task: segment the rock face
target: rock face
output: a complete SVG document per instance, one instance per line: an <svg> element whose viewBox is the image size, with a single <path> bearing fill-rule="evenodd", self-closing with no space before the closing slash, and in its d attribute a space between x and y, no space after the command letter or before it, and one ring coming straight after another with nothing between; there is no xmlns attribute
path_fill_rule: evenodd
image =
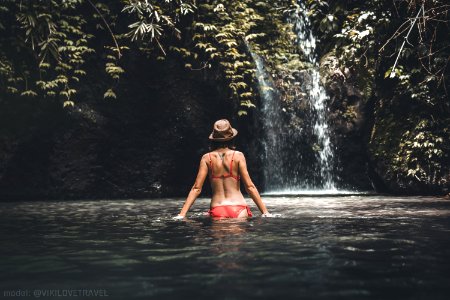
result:
<svg viewBox="0 0 450 300"><path fill-rule="evenodd" d="M348 189L367 190L373 189L367 157L366 143L366 138L369 124L367 116L367 107L368 97L358 86L355 75L347 69L343 70L333 67L337 65L336 57L329 53L321 58L321 75L323 83L329 96L329 106L330 110L329 121L333 133L332 138L333 145L335 145L336 165L336 171L340 186Z"/></svg>
<svg viewBox="0 0 450 300"><path fill-rule="evenodd" d="M118 88L119 96L116 100L103 100L104 89L102 79L92 74L91 85L84 88L79 102L74 108L63 109L60 103L51 103L41 99L9 99L1 103L1 121L2 133L0 143L0 200L23 199L54 199L130 198L186 195L194 181L201 155L208 150L208 136L215 120L225 117L232 120L235 115L233 106L212 76L201 72L186 71L175 61L164 63L152 63L137 59L128 63L128 72Z"/></svg>
<svg viewBox="0 0 450 300"><path fill-rule="evenodd" d="M443 122L437 116L434 120L429 119L423 108L405 97L381 97L373 105L373 124L368 142L369 160L377 180L377 189L383 191L399 194L421 194L444 195L450 192L450 133L448 120Z"/></svg>
<svg viewBox="0 0 450 300"><path fill-rule="evenodd" d="M329 106L332 113L329 117L334 131L334 142L336 146L339 166L339 175L342 183L367 190L371 185L376 191L400 194L425 194L444 195L450 191L450 131L448 125L449 117L445 115L445 111L435 112L424 104L407 97L406 93L396 90L384 82L378 83L374 77L368 78L367 74L359 74L354 70L335 68L338 64L333 54L323 55L321 62L322 77L330 98ZM434 114L435 118L429 117Z"/></svg>

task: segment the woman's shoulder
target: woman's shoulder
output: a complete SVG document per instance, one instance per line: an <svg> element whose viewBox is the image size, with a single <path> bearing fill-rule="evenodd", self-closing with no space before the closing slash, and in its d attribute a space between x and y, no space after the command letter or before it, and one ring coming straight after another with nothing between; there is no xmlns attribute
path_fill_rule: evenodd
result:
<svg viewBox="0 0 450 300"><path fill-rule="evenodd" d="M234 156L237 157L244 157L245 159L245 156L243 152L237 150L233 150L234 152Z"/></svg>
<svg viewBox="0 0 450 300"><path fill-rule="evenodd" d="M244 153L240 151L232 149L230 149L230 151L226 154L229 155L233 155L233 153L235 157L240 157L238 156L245 157ZM211 151L203 154L201 159L209 159L211 155L214 151Z"/></svg>
<svg viewBox="0 0 450 300"><path fill-rule="evenodd" d="M208 153L204 153L201 158L202 162L204 160L209 160L210 152L206 152Z"/></svg>

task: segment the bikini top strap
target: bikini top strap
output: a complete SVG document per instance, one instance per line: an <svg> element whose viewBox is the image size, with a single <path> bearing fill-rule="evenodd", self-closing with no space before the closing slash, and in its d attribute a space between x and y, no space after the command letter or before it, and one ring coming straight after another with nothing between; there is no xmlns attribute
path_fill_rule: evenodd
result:
<svg viewBox="0 0 450 300"><path fill-rule="evenodd" d="M234 155L236 151L234 151L232 155L232 158L230 164L230 171L229 173L232 177L232 167L234 159Z"/></svg>
<svg viewBox="0 0 450 300"><path fill-rule="evenodd" d="M213 174L212 162L211 157L211 153L208 153L209 157L210 166L211 172L211 176L215 176Z"/></svg>

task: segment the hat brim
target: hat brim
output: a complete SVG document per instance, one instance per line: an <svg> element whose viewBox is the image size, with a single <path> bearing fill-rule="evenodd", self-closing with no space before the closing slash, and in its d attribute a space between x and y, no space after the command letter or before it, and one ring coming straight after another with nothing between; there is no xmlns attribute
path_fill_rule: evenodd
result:
<svg viewBox="0 0 450 300"><path fill-rule="evenodd" d="M229 137L221 138L215 138L214 139L213 134L212 132L209 136L209 140L216 141L228 141L234 138L238 133L238 131L236 129L232 128L233 135Z"/></svg>

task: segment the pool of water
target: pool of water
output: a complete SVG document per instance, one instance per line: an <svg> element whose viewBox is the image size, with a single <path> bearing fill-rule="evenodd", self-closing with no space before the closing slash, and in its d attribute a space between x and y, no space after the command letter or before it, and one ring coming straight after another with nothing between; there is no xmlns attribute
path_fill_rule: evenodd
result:
<svg viewBox="0 0 450 300"><path fill-rule="evenodd" d="M431 197L392 197L367 195L265 197L263 200L276 218L261 218L255 205L249 201L254 217L242 220L212 220L204 214L209 206L209 199L198 199L184 221L171 220L179 211L185 199L75 201L8 202L0 204L0 241L1 297L12 290L59 290L58 294L40 299L67 299L61 292L72 289L104 290L109 299L256 299L448 299L450 292L450 201ZM76 299L94 299L79 295Z"/></svg>

